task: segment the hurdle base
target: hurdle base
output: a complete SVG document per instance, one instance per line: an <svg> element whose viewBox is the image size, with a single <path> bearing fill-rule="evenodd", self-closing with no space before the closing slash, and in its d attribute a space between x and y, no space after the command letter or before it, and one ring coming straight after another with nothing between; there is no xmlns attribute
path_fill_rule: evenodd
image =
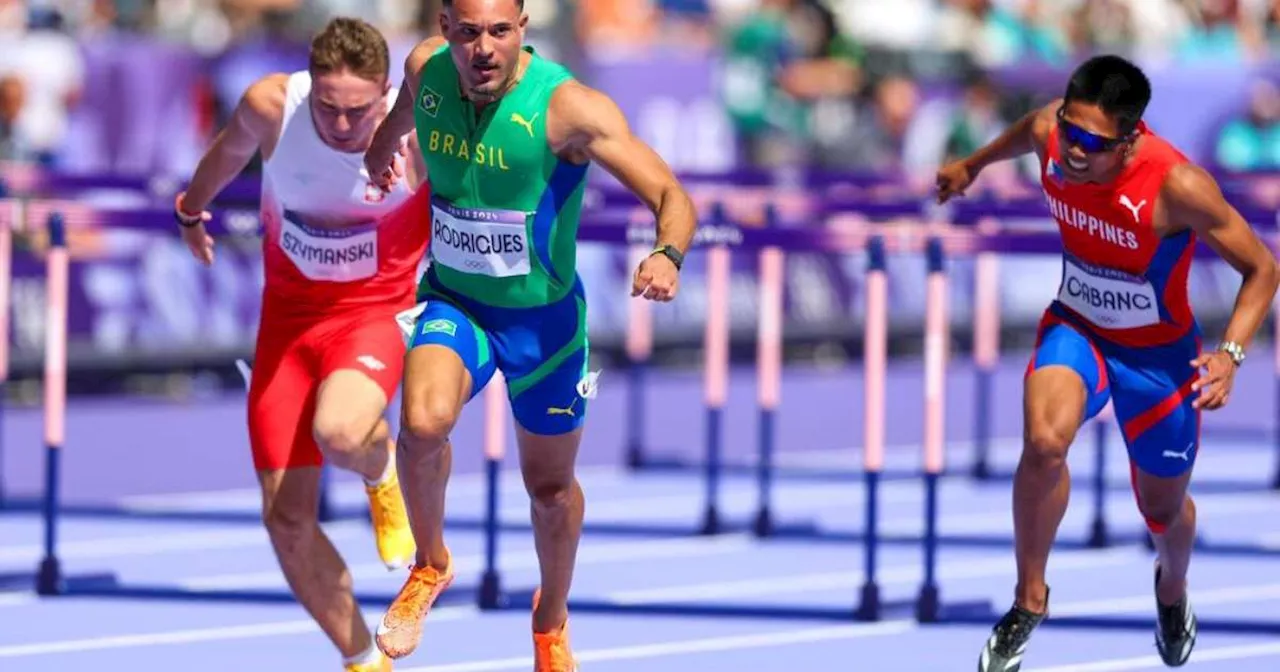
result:
<svg viewBox="0 0 1280 672"><path fill-rule="evenodd" d="M119 585L116 575L108 573L66 576L62 572L60 561L56 558L46 558L39 563L35 573L20 573L0 574L0 592L28 592L34 587L36 594L43 596L58 596L74 594L84 591L100 590Z"/></svg>
<svg viewBox="0 0 1280 672"><path fill-rule="evenodd" d="M55 557L47 557L40 562L36 579L36 590L37 594L45 596L65 594L67 586L61 572L60 561Z"/></svg>
<svg viewBox="0 0 1280 672"><path fill-rule="evenodd" d="M766 507L758 511L752 525L752 530L756 537L763 538L778 536L786 538L801 538L818 535L820 531L817 523L811 521L783 522L778 521L772 514L771 510Z"/></svg>
<svg viewBox="0 0 1280 672"><path fill-rule="evenodd" d="M699 534L705 536L712 536L721 534L726 532L724 522L720 515L717 507L713 506L708 506L704 511L702 522L698 530Z"/></svg>
<svg viewBox="0 0 1280 672"><path fill-rule="evenodd" d="M622 614L751 619L766 620L774 619L845 622L856 621L876 621L888 617L910 617L916 610L916 601L878 602L874 613L864 613L862 608L811 606L790 606L771 604L721 604L666 602L623 603L601 598L570 598L568 606L572 613ZM935 611L937 618L934 622L979 622L994 624L997 617L989 600L946 604L939 603ZM510 593L504 608L515 610L527 610L532 608L533 590L523 590Z"/></svg>
<svg viewBox="0 0 1280 672"><path fill-rule="evenodd" d="M939 590L936 584L923 586L916 601L915 616L917 621L923 623L935 623L940 620L942 607Z"/></svg>
<svg viewBox="0 0 1280 672"><path fill-rule="evenodd" d="M877 621L881 616L883 607L879 585L873 581L868 581L862 586L859 605L855 611L855 617L862 621Z"/></svg>
<svg viewBox="0 0 1280 672"><path fill-rule="evenodd" d="M1155 623L1151 617L1126 617L1107 615L1089 616L1083 615L1068 617L1051 617L1044 620L1040 627L1071 629L1125 631L1152 632ZM1214 633L1238 635L1251 635L1272 638L1280 635L1280 622L1264 620L1254 620L1209 618L1199 617L1196 627L1200 633Z"/></svg>
<svg viewBox="0 0 1280 672"><path fill-rule="evenodd" d="M853 614L858 621L872 622L890 619L909 618L925 624L960 623L984 623L993 626L1000 615L995 612L993 603L988 600L974 600L948 603L942 600L936 587L932 589L925 587L917 598L897 601L882 601L878 593L873 595L864 593L862 602Z"/></svg>
<svg viewBox="0 0 1280 672"><path fill-rule="evenodd" d="M1110 546L1110 538L1107 524L1105 519L1101 518L1096 518L1092 523L1089 535L1086 541L1086 545L1090 548L1097 549L1105 548Z"/></svg>
<svg viewBox="0 0 1280 672"><path fill-rule="evenodd" d="M813 524L788 528L780 526L774 530L772 537L780 539L801 540L811 543L836 544L862 544L871 543L871 539L863 531L827 529ZM944 548L1008 548L1013 542L1012 536L997 534L988 535L980 534L937 535L937 543ZM919 534L893 533L876 534L874 542L881 545L915 547L923 543L923 536ZM1143 543L1142 539L1150 540L1150 535L1145 533L1145 529L1141 532L1108 534L1109 545L1137 545ZM1091 540L1065 536L1056 540L1053 549L1058 550L1085 550L1091 548Z"/></svg>
<svg viewBox="0 0 1280 672"><path fill-rule="evenodd" d="M508 605L508 597L502 592L500 575L495 571L484 571L478 591L478 607L483 611L493 611L505 609ZM530 594L530 606L532 603L532 594Z"/></svg>

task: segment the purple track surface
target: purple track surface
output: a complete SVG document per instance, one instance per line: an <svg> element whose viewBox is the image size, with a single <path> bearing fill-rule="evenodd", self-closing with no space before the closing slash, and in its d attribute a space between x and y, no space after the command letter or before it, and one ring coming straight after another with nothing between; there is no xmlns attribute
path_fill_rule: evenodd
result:
<svg viewBox="0 0 1280 672"><path fill-rule="evenodd" d="M286 591L263 530L251 520L258 505L245 439L242 396L180 404L130 401L71 403L62 483L67 503L122 506L134 512L215 511L246 514L243 522L193 522L69 516L62 522L60 553L67 575L113 571L124 585L184 592L161 600L119 596L40 598L22 589L0 595L0 669L107 670L340 670L336 654L298 606L284 599L211 600L212 590L237 590L282 595ZM895 615L877 623L591 612L574 616L573 639L585 670L876 669L939 671L972 669L991 624L922 626ZM631 536L588 533L583 542L573 598L639 605L663 603L829 608L855 605L862 582L862 545L757 538L744 534ZM1121 619L1118 623L1045 628L1033 638L1025 660L1027 672L1161 669L1152 641L1151 554L1139 544L1096 550L1057 549L1051 561L1052 615ZM1280 549L1276 494L1265 489L1276 461L1265 432L1275 425L1273 376L1261 356L1243 370L1230 408L1208 417L1197 477L1239 480L1240 487L1198 493L1201 529L1208 539ZM1193 561L1190 589L1204 627L1190 669L1276 670L1280 660L1279 625L1280 586L1268 556L1201 553ZM589 524L696 525L702 506L702 482L696 474L629 473L620 468L625 396L620 373L605 371L582 452ZM454 528L446 534L459 564L458 600L432 614L421 648L396 670L442 671L531 670L527 613L480 613L465 604L481 568L482 536L472 529ZM857 369L788 369L778 421L779 464L852 469L860 457L862 389ZM938 577L944 600L990 600L999 611L1010 601L1014 578L1011 545L964 546L942 544ZM656 448L697 458L701 444L700 377L695 373L655 373L650 380L648 429ZM811 520L830 530L860 530L863 511L862 482L781 480L775 486L776 513L781 520ZM1009 481L978 482L955 476L941 485L941 534L1010 536ZM404 580L377 563L369 528L361 520L343 520L326 526L350 566L371 621ZM10 496L37 496L42 479L39 411L11 409L4 418L4 479ZM914 419L890 421L890 466L911 468L919 464L921 369L913 362L896 362L889 382L890 413ZM455 437L455 477L449 494L451 519L478 518L484 503L479 468L479 407L468 410ZM995 384L995 461L1005 471L1017 462L1021 374L1025 356L1006 359ZM41 522L35 513L0 513L0 573L30 573L41 557ZM948 466L966 468L971 450L973 372L957 361L949 378ZM749 370L736 371L725 422L725 451L735 461L748 461L755 447L754 384ZM922 485L909 479L883 484L880 517L883 533L921 533ZM920 585L921 553L916 545L884 545L881 550L881 588L889 600L913 598ZM528 532L516 529L501 536L500 565L507 588L533 588L537 566ZM1071 458L1077 489L1060 537L1082 539L1090 524L1088 436L1083 434ZM722 512L733 521L749 520L756 504L753 480L735 475L722 483ZM1142 531L1129 492L1120 486L1108 490L1106 504L1112 532L1134 536ZM514 526L528 521L528 505L516 472L503 474L500 517ZM364 496L351 478L339 477L332 492L339 504L359 507ZM1128 476L1116 436L1108 470L1118 483ZM1259 430L1256 439L1224 438L1223 428Z"/></svg>

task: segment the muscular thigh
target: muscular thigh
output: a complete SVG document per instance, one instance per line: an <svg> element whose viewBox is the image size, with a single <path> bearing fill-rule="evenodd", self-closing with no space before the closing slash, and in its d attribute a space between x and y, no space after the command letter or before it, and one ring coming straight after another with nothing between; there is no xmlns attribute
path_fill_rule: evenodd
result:
<svg viewBox="0 0 1280 672"><path fill-rule="evenodd" d="M322 463L322 457L313 437L311 423L316 401L317 366L306 345L304 329L264 316L251 369L247 411L251 450L255 469L266 470L318 466Z"/></svg>
<svg viewBox="0 0 1280 672"><path fill-rule="evenodd" d="M443 416L455 420L464 405L483 389L496 369L488 337L472 318L451 302L433 297L418 317L409 340L409 349L404 370L402 413L407 423L412 413L426 413L436 418Z"/></svg>
<svg viewBox="0 0 1280 672"><path fill-rule="evenodd" d="M505 314L494 320L491 331L497 365L506 378L513 414L518 425L532 434L547 436L565 435L579 430L585 421L589 400L595 396L596 379L589 372L589 346L586 330L586 304L579 284L576 290L557 303L543 307Z"/></svg>
<svg viewBox="0 0 1280 672"><path fill-rule="evenodd" d="M319 361L320 382L317 394L315 424L337 423L358 425L371 431L382 417L387 405L400 385L405 359L405 344L392 310L370 310L336 321L314 339Z"/></svg>
<svg viewBox="0 0 1280 672"><path fill-rule="evenodd" d="M1194 464L1199 444L1200 412L1192 406L1195 396L1190 387L1198 374L1190 362L1198 355L1200 346L1198 336L1192 335L1168 345L1138 349L1111 347L1107 355L1112 375L1114 406L1132 462L1137 471L1162 479L1177 478L1189 472Z"/></svg>
<svg viewBox="0 0 1280 672"><path fill-rule="evenodd" d="M1052 433L1072 438L1081 423L1100 412L1109 399L1109 384L1107 367L1099 350L1082 329L1063 320L1052 313L1046 313L1039 329L1035 350L1028 366L1024 392L1024 412L1027 433Z"/></svg>

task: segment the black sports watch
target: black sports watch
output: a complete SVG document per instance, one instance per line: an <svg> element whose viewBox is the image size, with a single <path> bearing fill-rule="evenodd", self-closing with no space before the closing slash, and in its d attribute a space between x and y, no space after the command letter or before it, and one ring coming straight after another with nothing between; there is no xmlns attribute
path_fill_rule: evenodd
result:
<svg viewBox="0 0 1280 672"><path fill-rule="evenodd" d="M673 245L667 244L657 247L652 251L650 257L654 254L661 254L672 261L678 271L681 269L684 259L684 255Z"/></svg>

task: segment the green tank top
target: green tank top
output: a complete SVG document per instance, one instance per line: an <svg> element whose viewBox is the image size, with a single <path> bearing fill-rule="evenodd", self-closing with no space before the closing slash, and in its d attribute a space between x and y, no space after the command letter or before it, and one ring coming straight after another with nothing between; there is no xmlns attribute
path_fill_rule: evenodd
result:
<svg viewBox="0 0 1280 672"><path fill-rule="evenodd" d="M420 288L420 295L432 295L437 287L489 306L516 308L548 305L567 295L576 282L576 237L588 166L562 161L549 147L544 126L550 99L557 87L573 78L566 68L543 58L526 46L532 58L522 78L506 95L477 114L475 106L461 96L458 72L445 46L428 60L422 72L414 107L416 128L432 193L431 264Z"/></svg>

